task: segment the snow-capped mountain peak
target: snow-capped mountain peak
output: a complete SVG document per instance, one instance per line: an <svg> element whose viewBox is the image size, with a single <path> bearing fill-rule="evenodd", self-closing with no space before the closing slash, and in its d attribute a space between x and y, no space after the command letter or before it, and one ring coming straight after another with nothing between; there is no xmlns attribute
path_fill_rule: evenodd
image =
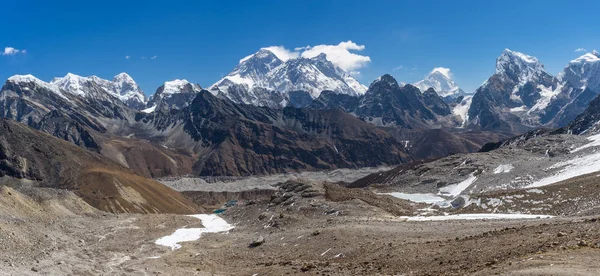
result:
<svg viewBox="0 0 600 276"><path fill-rule="evenodd" d="M594 49L591 53L587 53L575 59L570 61L570 64L579 64L587 62L595 62L600 61L600 53L599 53L595 50Z"/></svg>
<svg viewBox="0 0 600 276"><path fill-rule="evenodd" d="M367 89L349 74L329 61L324 53L311 58L300 57L283 60L277 57L271 50L264 48L240 60L239 64L226 76L211 86L209 90L215 94L219 92L233 101L257 105L282 106L286 104L287 93L291 91L306 91L314 98L318 97L322 91L329 90L339 93L354 95L364 94Z"/></svg>
<svg viewBox="0 0 600 276"><path fill-rule="evenodd" d="M543 76L549 75L546 71L544 67L537 58L518 52L507 49L506 48L496 60L496 74L505 75L519 83L525 83L529 81L536 80Z"/></svg>
<svg viewBox="0 0 600 276"><path fill-rule="evenodd" d="M191 89L197 92L201 91L201 87L197 84L193 84L185 79L176 79L172 81L168 81L163 84L164 86L162 93L169 94L181 93L187 85L191 85Z"/></svg>
<svg viewBox="0 0 600 276"><path fill-rule="evenodd" d="M63 77L56 77L50 82L68 93L82 97L94 97L99 94L91 93L93 87L97 87L101 89L105 92L117 98L130 107L138 109L145 105L145 95L134 80L127 73L121 73L115 76L112 81L100 78L96 76L84 77L72 73L68 73Z"/></svg>
<svg viewBox="0 0 600 276"><path fill-rule="evenodd" d="M118 74L113 78L113 82L120 82L135 83L135 82L131 76L124 72Z"/></svg>
<svg viewBox="0 0 600 276"><path fill-rule="evenodd" d="M240 85L245 86L245 89L250 90L254 87L257 86L263 87L268 86L268 81L266 80L266 76L269 72L283 63L274 53L266 49L260 49L259 51L240 60L239 64L226 76L210 87L209 90L214 91L228 91L230 86L235 85Z"/></svg>
<svg viewBox="0 0 600 276"><path fill-rule="evenodd" d="M438 67L432 70L424 79L413 84L415 86L419 88L423 92L432 87L439 95L443 97L452 96L458 96L464 93L454 81L451 73L450 68Z"/></svg>
<svg viewBox="0 0 600 276"><path fill-rule="evenodd" d="M567 82L576 88L584 90L588 88L596 93L600 93L600 54L595 50L590 53L587 53L575 59L570 61L566 68L562 72L558 74L557 78L562 82Z"/></svg>
<svg viewBox="0 0 600 276"><path fill-rule="evenodd" d="M369 90L374 90L375 87L382 86L390 87L395 88L400 86L396 80L395 78L388 74L384 74L372 82L369 87Z"/></svg>
<svg viewBox="0 0 600 276"><path fill-rule="evenodd" d="M440 74L443 76L448 79L451 79L451 73L449 68L439 67L435 67L430 74Z"/></svg>
<svg viewBox="0 0 600 276"><path fill-rule="evenodd" d="M142 112L149 113L159 110L181 109L189 105L195 97L202 89L200 85L192 83L184 79L175 79L175 80L164 82L151 97L147 104L147 108L142 110Z"/></svg>
<svg viewBox="0 0 600 276"><path fill-rule="evenodd" d="M26 83L32 83L41 87L43 87L48 90L60 96L61 97L66 99L66 97L62 92L60 88L56 85L51 83L45 82L34 76L30 74L26 74L28 75L14 75L8 78L7 81L10 82L17 84Z"/></svg>

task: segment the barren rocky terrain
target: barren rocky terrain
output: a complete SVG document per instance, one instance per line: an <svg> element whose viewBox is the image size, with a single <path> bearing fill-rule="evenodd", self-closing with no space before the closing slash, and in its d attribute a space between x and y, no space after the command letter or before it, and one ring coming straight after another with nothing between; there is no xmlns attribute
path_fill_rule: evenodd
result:
<svg viewBox="0 0 600 276"><path fill-rule="evenodd" d="M4 187L0 199L0 231L1 235L0 270L3 275L463 275L596 275L600 267L596 259L600 254L600 220L598 216L567 216L548 219L498 220L407 221L406 216L417 215L426 204L413 203L386 195L378 195L364 189L348 189L338 185L304 181L289 181L278 185L272 197L254 200L241 200L220 216L236 228L224 233L204 233L199 240L181 243L182 248L176 250L155 244L156 240L182 228L203 227L198 219L180 215L163 215L109 214L96 210L70 192L32 188L24 192Z"/></svg>

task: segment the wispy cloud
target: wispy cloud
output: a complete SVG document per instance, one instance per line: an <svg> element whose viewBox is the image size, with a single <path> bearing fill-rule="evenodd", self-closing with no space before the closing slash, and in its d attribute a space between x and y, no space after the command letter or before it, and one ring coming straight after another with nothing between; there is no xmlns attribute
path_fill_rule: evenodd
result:
<svg viewBox="0 0 600 276"><path fill-rule="evenodd" d="M154 57L153 55L150 59L154 60L158 58L157 57L156 54Z"/></svg>
<svg viewBox="0 0 600 276"><path fill-rule="evenodd" d="M577 52L586 52L588 51L584 48L578 48L574 51Z"/></svg>
<svg viewBox="0 0 600 276"><path fill-rule="evenodd" d="M403 65L399 65L399 66L392 69L392 72L397 71L403 70L406 69Z"/></svg>
<svg viewBox="0 0 600 276"><path fill-rule="evenodd" d="M5 47L4 51L0 53L2 55L7 56L12 55L16 55L20 53L22 54L26 54L27 52L27 51L23 49L24 50L17 49L13 47Z"/></svg>
<svg viewBox="0 0 600 276"><path fill-rule="evenodd" d="M146 60L148 58L146 56L142 56L141 58L142 60Z"/></svg>
<svg viewBox="0 0 600 276"><path fill-rule="evenodd" d="M129 60L131 58L128 54L126 57L125 55L125 59Z"/></svg>

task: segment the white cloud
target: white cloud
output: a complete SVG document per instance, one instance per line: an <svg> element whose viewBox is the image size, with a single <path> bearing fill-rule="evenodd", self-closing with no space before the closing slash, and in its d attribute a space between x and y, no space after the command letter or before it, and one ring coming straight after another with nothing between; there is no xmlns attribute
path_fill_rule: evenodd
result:
<svg viewBox="0 0 600 276"><path fill-rule="evenodd" d="M4 51L0 53L2 55L7 56L11 55L15 55L19 53L25 54L28 52L25 50L21 50L11 47L5 47Z"/></svg>
<svg viewBox="0 0 600 276"><path fill-rule="evenodd" d="M365 45L359 45L349 40L345 42L341 42L337 45L323 45L307 46L302 53L301 56L307 58L311 58L323 53L327 54L327 59L337 66L346 71L355 71L367 65L371 61L370 57L361 55L351 52L352 51L361 51L365 49Z"/></svg>
<svg viewBox="0 0 600 276"><path fill-rule="evenodd" d="M130 56L126 55L128 56L125 56L125 59L128 59L126 60L130 59Z"/></svg>
<svg viewBox="0 0 600 276"><path fill-rule="evenodd" d="M397 67L393 69L392 68L392 72L401 70L406 69L403 65L401 65Z"/></svg>
<svg viewBox="0 0 600 276"><path fill-rule="evenodd" d="M157 58L157 56L152 56L151 59L153 60Z"/></svg>
<svg viewBox="0 0 600 276"><path fill-rule="evenodd" d="M574 51L577 52L586 52L588 51L584 48L578 48Z"/></svg>
<svg viewBox="0 0 600 276"><path fill-rule="evenodd" d="M146 60L148 58L144 56L141 57L142 60Z"/></svg>
<svg viewBox="0 0 600 276"><path fill-rule="evenodd" d="M269 46L271 47L266 47L262 48L270 51L283 61L285 61L299 57L299 52L295 51L291 51L287 49L283 46Z"/></svg>
<svg viewBox="0 0 600 276"><path fill-rule="evenodd" d="M295 47L294 50L290 50L282 46L271 46L262 48L270 51L283 61L300 57L307 58L312 58L317 56L322 53L326 54L328 60L332 62L333 64L354 75L360 74L359 69L367 65L371 60L369 56L360 55L352 52L353 51L361 51L365 49L365 45L359 45L349 40L350 41L342 42L336 45L324 45L326 44L312 46L308 45L303 47ZM241 59L240 64L251 57L254 55L250 55Z"/></svg>

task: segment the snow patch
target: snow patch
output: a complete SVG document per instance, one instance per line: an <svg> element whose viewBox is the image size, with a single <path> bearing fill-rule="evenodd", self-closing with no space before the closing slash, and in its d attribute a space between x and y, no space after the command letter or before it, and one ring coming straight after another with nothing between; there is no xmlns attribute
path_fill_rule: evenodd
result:
<svg viewBox="0 0 600 276"><path fill-rule="evenodd" d="M490 213L488 214L484 213L479 214L461 214L441 216L402 216L408 221L414 221L418 222L427 221L435 221L458 220L470 220L493 219L543 219L552 218L555 216L545 215L523 214L508 214Z"/></svg>
<svg viewBox="0 0 600 276"><path fill-rule="evenodd" d="M527 106L523 105L523 106L512 108L510 108L510 112L522 112L527 110Z"/></svg>
<svg viewBox="0 0 600 276"><path fill-rule="evenodd" d="M456 196L460 194L475 182L477 178L474 174L475 173L471 173L471 175L465 180L461 182L456 184L443 187L439 189L441 195Z"/></svg>
<svg viewBox="0 0 600 276"><path fill-rule="evenodd" d="M460 117L462 122L461 127L465 126L468 120L468 111L471 105L473 96L465 96L461 102L457 105L454 107L452 111L453 115Z"/></svg>
<svg viewBox="0 0 600 276"><path fill-rule="evenodd" d="M178 229L172 234L168 236L163 237L155 241L155 244L169 247L173 250L181 248L180 242L193 241L197 240L201 237L202 233L214 233L225 232L230 230L234 228L234 227L218 216L214 214L199 214L195 215L188 215L201 220L204 228L184 228Z"/></svg>
<svg viewBox="0 0 600 276"><path fill-rule="evenodd" d="M494 174L507 173L513 170L514 168L512 164L501 164L503 165L499 165L494 171Z"/></svg>
<svg viewBox="0 0 600 276"><path fill-rule="evenodd" d="M582 150L588 148L593 147L600 146L600 134L595 134L597 135L594 135L587 137L587 140L590 141L590 142L586 144L571 151L571 153L574 153Z"/></svg>
<svg viewBox="0 0 600 276"><path fill-rule="evenodd" d="M425 193L409 193L395 192L391 192L389 193L381 193L379 194L389 195L394 197L403 199L419 203L425 203L432 204L442 202L446 200L445 198L440 197L433 194Z"/></svg>
<svg viewBox="0 0 600 276"><path fill-rule="evenodd" d="M146 113L153 113L157 107L157 105L153 105L152 107L142 110L141 112Z"/></svg>
<svg viewBox="0 0 600 276"><path fill-rule="evenodd" d="M548 170L562 168L562 169L553 175L534 182L526 186L525 188L533 188L545 186L576 177L583 175L592 173L596 172L600 170L600 153L595 153L588 155L579 157L566 161L557 163L552 166L548 168Z"/></svg>

